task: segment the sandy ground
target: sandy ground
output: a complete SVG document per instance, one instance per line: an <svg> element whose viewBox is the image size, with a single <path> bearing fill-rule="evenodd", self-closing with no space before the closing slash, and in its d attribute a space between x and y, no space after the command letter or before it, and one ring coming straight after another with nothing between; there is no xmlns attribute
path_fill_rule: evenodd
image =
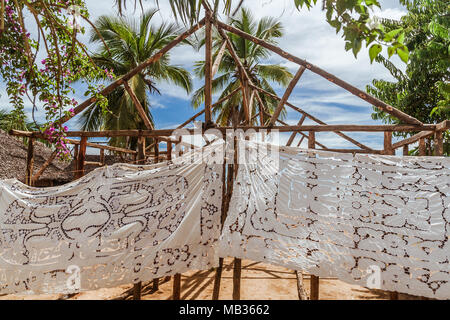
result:
<svg viewBox="0 0 450 320"><path fill-rule="evenodd" d="M265 300L294 300L298 299L296 276L292 270L261 263L243 260L242 265L241 292L241 299L250 300L260 299ZM350 285L335 279L320 279L320 299L335 300L357 300L364 299L377 300L390 298L387 293L379 290L371 290L358 286ZM181 299L186 300L211 300L213 289L215 270L205 271L192 271L182 275L181 284ZM6 295L0 296L1 300L43 299L48 300L66 299L75 300L92 300L117 299L132 286L119 287L82 292L70 297L59 295ZM155 293L151 283L143 283L142 300L168 300L172 298L172 280L162 279L158 289ZM220 291L220 300L232 299L232 284L233 264L232 259L225 259ZM309 295L309 276L305 275L304 280L305 288Z"/></svg>

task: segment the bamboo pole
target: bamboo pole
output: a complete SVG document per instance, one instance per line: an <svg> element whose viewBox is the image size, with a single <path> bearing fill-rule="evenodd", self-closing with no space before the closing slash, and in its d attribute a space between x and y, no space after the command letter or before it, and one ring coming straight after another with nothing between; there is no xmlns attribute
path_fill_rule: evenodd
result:
<svg viewBox="0 0 450 320"><path fill-rule="evenodd" d="M106 96L118 87L139 73L145 70L148 66L157 61L169 51L192 34L194 33L205 25L205 19L202 19L195 25L188 30L182 33L160 50L154 55L138 66L120 78L109 85L99 92L100 95ZM56 123L64 123L71 119L72 117L78 114L88 107L97 100L94 96L81 103L74 110L74 115L72 116L65 116L57 120Z"/></svg>
<svg viewBox="0 0 450 320"><path fill-rule="evenodd" d="M32 186L33 184L32 177L33 173L34 157L34 138L29 138L28 140L27 157L25 181L25 184Z"/></svg>
<svg viewBox="0 0 450 320"><path fill-rule="evenodd" d="M294 88L303 74L306 68L302 65L298 70L294 77L293 77L285 91L284 95L283 96L279 102L269 122L269 126L270 126L274 125L280 114L283 108Z"/></svg>
<svg viewBox="0 0 450 320"><path fill-rule="evenodd" d="M300 65L323 77L329 81L341 87L378 108L383 111L392 115L400 120L410 124L422 125L422 122L411 116L391 106L380 100L357 88L320 68L312 64L305 60L301 59L286 52L274 45L264 41L245 32L217 20L218 29L223 29L233 33L243 38L251 41L274 52L290 61Z"/></svg>

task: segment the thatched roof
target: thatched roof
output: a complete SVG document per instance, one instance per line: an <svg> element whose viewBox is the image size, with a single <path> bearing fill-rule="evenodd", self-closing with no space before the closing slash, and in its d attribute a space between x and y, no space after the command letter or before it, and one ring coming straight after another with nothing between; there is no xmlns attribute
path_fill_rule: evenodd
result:
<svg viewBox="0 0 450 320"><path fill-rule="evenodd" d="M27 151L27 147L23 142L23 140L9 135L0 129L0 179L15 178L23 182L25 178ZM70 164L66 162L62 162L55 159L47 168L42 175L39 180L50 180L57 184L65 183L72 180L72 174L68 168ZM50 156L52 152L52 150L40 142L35 142L34 153L34 173L36 173Z"/></svg>

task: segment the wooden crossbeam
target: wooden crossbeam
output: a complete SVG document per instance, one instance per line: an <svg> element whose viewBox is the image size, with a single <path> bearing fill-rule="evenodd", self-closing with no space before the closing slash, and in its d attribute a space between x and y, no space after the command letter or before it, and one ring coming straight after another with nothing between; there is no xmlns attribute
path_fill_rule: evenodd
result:
<svg viewBox="0 0 450 320"><path fill-rule="evenodd" d="M306 114L307 117L312 120L322 125L326 125L326 123L317 118L303 110L286 101L285 104L298 112L302 114ZM367 146L342 133L338 131L334 133L349 141L362 149L371 150L373 150ZM272 97L277 100L280 100L281 98L274 94L256 86L253 86L253 88L263 93Z"/></svg>
<svg viewBox="0 0 450 320"><path fill-rule="evenodd" d="M294 88L303 74L306 68L303 66L301 66L295 75L290 82L284 93L283 97L280 99L276 109L275 110L269 122L269 126L274 125L280 114L283 108Z"/></svg>
<svg viewBox="0 0 450 320"><path fill-rule="evenodd" d="M132 154L137 154L137 151L123 148L105 145L102 145L89 142L86 142L86 145L89 147L98 149L103 150L113 151L118 152ZM80 140L68 139L66 139L69 144L79 145L80 144Z"/></svg>
<svg viewBox="0 0 450 320"><path fill-rule="evenodd" d="M418 141L422 138L425 138L433 135L434 132L432 131L423 131L425 132L421 132L413 136L398 142L393 144L392 147L395 149L414 143Z"/></svg>
<svg viewBox="0 0 450 320"><path fill-rule="evenodd" d="M388 113L406 123L418 125L422 125L422 122L415 118L393 107L344 81L320 68L303 59L301 59L293 55L288 53L275 45L253 36L243 31L219 21L216 22L220 29L226 30L235 34L256 44L266 48L285 58L290 61L300 65L323 77L329 81L341 87L385 112Z"/></svg>

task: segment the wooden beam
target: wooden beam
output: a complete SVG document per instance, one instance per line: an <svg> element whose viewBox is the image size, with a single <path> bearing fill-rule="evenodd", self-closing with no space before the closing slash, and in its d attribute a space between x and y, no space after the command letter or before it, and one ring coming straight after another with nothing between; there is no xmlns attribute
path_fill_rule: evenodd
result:
<svg viewBox="0 0 450 320"><path fill-rule="evenodd" d="M27 158L26 163L26 167L25 184L32 186L33 164L34 165L34 138L28 138Z"/></svg>
<svg viewBox="0 0 450 320"><path fill-rule="evenodd" d="M211 25L212 15L210 10L205 10L206 19L205 32L205 85L204 89L205 99L205 122L207 125L211 123L211 115L212 93L212 33L212 27Z"/></svg>
<svg viewBox="0 0 450 320"><path fill-rule="evenodd" d="M218 29L223 29L233 33L243 38L251 41L274 52L290 61L300 65L323 77L329 81L341 87L362 99L375 106L381 110L390 114L402 121L409 124L422 125L422 122L411 116L395 108L359 89L331 74L305 60L299 58L290 54L278 47L238 29L217 20Z"/></svg>
<svg viewBox="0 0 450 320"><path fill-rule="evenodd" d="M241 277L241 266L242 262L241 259L235 258L234 259L233 278L233 287L232 296L233 300L240 300L241 292L240 293Z"/></svg>
<svg viewBox="0 0 450 320"><path fill-rule="evenodd" d="M285 104L303 115L305 115L310 119L322 125L326 125L326 123L317 118L303 110L286 101ZM348 141L361 148L361 149L372 150L372 149L359 142L348 136L339 131L334 132L343 138ZM282 99L276 95L269 92L261 88L254 86L255 89L262 92L263 93L272 97L277 100L278 100Z"/></svg>
<svg viewBox="0 0 450 320"><path fill-rule="evenodd" d="M169 51L181 42L201 28L205 25L205 18L202 19L188 30L182 33L160 50L154 55L138 66L120 78L109 85L98 93L105 96L130 79L134 76L146 69L148 66L157 61ZM81 103L74 110L74 115L72 116L65 116L56 121L56 123L64 123L71 119L72 117L78 114L88 107L97 100L94 96Z"/></svg>
<svg viewBox="0 0 450 320"><path fill-rule="evenodd" d="M440 123L436 125L436 131L445 131L450 129L450 120L445 120Z"/></svg>
<svg viewBox="0 0 450 320"><path fill-rule="evenodd" d="M138 282L133 285L133 300L141 300L141 296L142 282Z"/></svg>
<svg viewBox="0 0 450 320"><path fill-rule="evenodd" d="M123 85L131 98L137 110L147 129L151 130L154 129L146 113L139 100L135 94L130 86L129 86L127 81L124 81Z"/></svg>
<svg viewBox="0 0 450 320"><path fill-rule="evenodd" d="M51 154L50 156L42 166L36 174L32 176L31 181L31 185L34 185L35 183L40 177L55 158L57 154L57 150L54 150Z"/></svg>
<svg viewBox="0 0 450 320"><path fill-rule="evenodd" d="M100 149L100 162L103 166L105 163L105 154L104 149Z"/></svg>
<svg viewBox="0 0 450 320"><path fill-rule="evenodd" d="M87 136L82 136L84 137L81 137L80 145L78 153L77 162L77 170L75 173L75 179L78 179L84 176L84 168L86 152L87 140Z"/></svg>
<svg viewBox="0 0 450 320"><path fill-rule="evenodd" d="M102 145L89 142L86 143L87 147L90 147L102 150L106 150L124 153L135 154L137 154L137 151L128 149L111 146L106 145ZM76 145L80 145L80 141L78 140L70 139L66 139L68 143Z"/></svg>
<svg viewBox="0 0 450 320"><path fill-rule="evenodd" d="M290 82L283 96L279 102L270 120L269 125L270 126L274 125L280 114L284 106L293 90L300 78L303 74L306 68L302 65L298 70L297 72Z"/></svg>
<svg viewBox="0 0 450 320"><path fill-rule="evenodd" d="M291 146L291 145L294 140L297 133L298 132L293 132L290 137L287 143L287 146ZM297 124L297 126L301 126L306 118L306 114L303 114L301 118Z"/></svg>
<svg viewBox="0 0 450 320"><path fill-rule="evenodd" d="M398 142L395 143L391 146L395 149L411 144L416 142L422 138L425 138L431 136L435 132L431 131L423 131L408 138Z"/></svg>

